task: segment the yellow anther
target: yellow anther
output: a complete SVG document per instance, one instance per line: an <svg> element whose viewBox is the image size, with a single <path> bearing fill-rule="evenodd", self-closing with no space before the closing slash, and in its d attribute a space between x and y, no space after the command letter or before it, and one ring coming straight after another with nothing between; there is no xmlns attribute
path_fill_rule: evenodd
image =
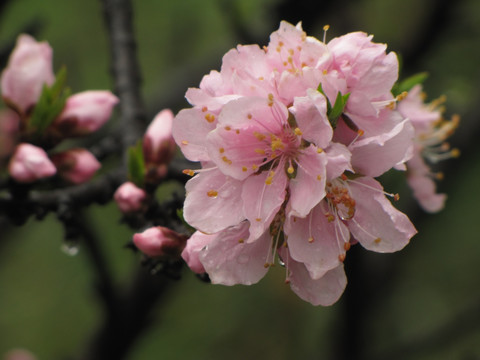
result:
<svg viewBox="0 0 480 360"><path fill-rule="evenodd" d="M269 263L265 263L264 266L264 268L267 268L271 265Z"/></svg>
<svg viewBox="0 0 480 360"><path fill-rule="evenodd" d="M329 222L333 222L335 219L335 217L331 214L326 214L327 220Z"/></svg>
<svg viewBox="0 0 480 360"><path fill-rule="evenodd" d="M363 136L364 134L364 130L360 129L357 131L358 136Z"/></svg>
<svg viewBox="0 0 480 360"><path fill-rule="evenodd" d="M254 164L252 166L252 170L256 171L258 168L258 166Z"/></svg>
<svg viewBox="0 0 480 360"><path fill-rule="evenodd" d="M240 134L240 130L238 129L235 130L236 134Z"/></svg>
<svg viewBox="0 0 480 360"><path fill-rule="evenodd" d="M319 147L318 149L317 147L317 153L322 153L324 150L323 149Z"/></svg>
<svg viewBox="0 0 480 360"><path fill-rule="evenodd" d="M252 119L252 114L249 113L247 116L248 119Z"/></svg>
<svg viewBox="0 0 480 360"><path fill-rule="evenodd" d="M460 150L456 148L455 148L451 150L451 156L455 158L460 156Z"/></svg>
<svg viewBox="0 0 480 360"><path fill-rule="evenodd" d="M273 103L274 97L272 93L269 93L268 96L268 106L273 106Z"/></svg>
<svg viewBox="0 0 480 360"><path fill-rule="evenodd" d="M249 169L247 167L243 166L242 169L243 172L245 172Z"/></svg>
<svg viewBox="0 0 480 360"><path fill-rule="evenodd" d="M377 244L378 244L382 241L381 238L377 238L373 241Z"/></svg>
<svg viewBox="0 0 480 360"><path fill-rule="evenodd" d="M409 92L405 91L400 94L396 96L396 100L399 101L400 101L407 97L408 93Z"/></svg>
<svg viewBox="0 0 480 360"><path fill-rule="evenodd" d="M267 185L271 185L273 180L273 177L269 177L265 180L265 184Z"/></svg>
<svg viewBox="0 0 480 360"><path fill-rule="evenodd" d="M240 243L244 243L244 239L242 238L241 238L237 241Z"/></svg>
<svg viewBox="0 0 480 360"><path fill-rule="evenodd" d="M188 141L187 140L183 140L182 139L181 144L186 145L188 145Z"/></svg>
<svg viewBox="0 0 480 360"><path fill-rule="evenodd" d="M330 27L330 25L324 25L323 29L324 31L328 31Z"/></svg>
<svg viewBox="0 0 480 360"><path fill-rule="evenodd" d="M287 66L288 64L285 60L283 63L284 66Z"/></svg>
<svg viewBox="0 0 480 360"><path fill-rule="evenodd" d="M435 178L438 180L443 180L444 178L444 174L441 172L439 172L435 174Z"/></svg>
<svg viewBox="0 0 480 360"><path fill-rule="evenodd" d="M287 171L289 174L293 174L294 173L294 169L292 165L290 165L287 170Z"/></svg>
<svg viewBox="0 0 480 360"><path fill-rule="evenodd" d="M346 257L346 255L344 254L340 254L338 257L338 258L340 262L344 262L344 261Z"/></svg>
<svg viewBox="0 0 480 360"><path fill-rule="evenodd" d="M346 242L345 244L344 242L344 247L345 251L348 251L351 247L351 246L350 242Z"/></svg>
<svg viewBox="0 0 480 360"><path fill-rule="evenodd" d="M294 131L295 135L300 136L303 134L301 130L297 127L297 128L294 129Z"/></svg>
<svg viewBox="0 0 480 360"><path fill-rule="evenodd" d="M215 190L210 190L207 192L207 196L212 197L216 197L218 194L219 193Z"/></svg>
<svg viewBox="0 0 480 360"><path fill-rule="evenodd" d="M282 47L283 45L284 47L284 43L281 41L279 41L278 46Z"/></svg>
<svg viewBox="0 0 480 360"><path fill-rule="evenodd" d="M293 59L290 55L287 60L288 60L288 63L292 64L293 63Z"/></svg>
<svg viewBox="0 0 480 360"><path fill-rule="evenodd" d="M322 75L327 75L328 72L325 68L322 73L324 74Z"/></svg>
<svg viewBox="0 0 480 360"><path fill-rule="evenodd" d="M230 165L232 164L232 161L225 156L223 156L222 159L223 161Z"/></svg>
<svg viewBox="0 0 480 360"><path fill-rule="evenodd" d="M230 131L231 129L231 127L230 126L226 126L223 128L227 131Z"/></svg>
<svg viewBox="0 0 480 360"><path fill-rule="evenodd" d="M389 110L394 110L395 108L395 102L393 101L391 102L387 105L386 104L386 108L391 109Z"/></svg>
<svg viewBox="0 0 480 360"><path fill-rule="evenodd" d="M261 75L258 79L258 80L263 81L264 79L263 75L262 77Z"/></svg>
<svg viewBox="0 0 480 360"><path fill-rule="evenodd" d="M272 141L271 144L271 150L274 151L280 149L284 149L285 146L281 140L277 138L277 139Z"/></svg>
<svg viewBox="0 0 480 360"><path fill-rule="evenodd" d="M255 131L254 134L254 136L260 141L262 141L267 137L263 134L259 133Z"/></svg>
<svg viewBox="0 0 480 360"><path fill-rule="evenodd" d="M205 106L203 107L202 108L202 112L205 112L209 109Z"/></svg>
<svg viewBox="0 0 480 360"><path fill-rule="evenodd" d="M185 169L181 172L183 173L190 176L194 176L195 174L195 172L193 170L189 169Z"/></svg>
<svg viewBox="0 0 480 360"><path fill-rule="evenodd" d="M225 151L225 149L223 148L219 148L219 153L224 153Z"/></svg>
<svg viewBox="0 0 480 360"><path fill-rule="evenodd" d="M314 241L314 239L311 235L308 239L309 244L310 243L313 243Z"/></svg>
<svg viewBox="0 0 480 360"><path fill-rule="evenodd" d="M215 116L213 114L209 113L208 112L205 116L205 119L209 122L211 123L215 121Z"/></svg>
<svg viewBox="0 0 480 360"><path fill-rule="evenodd" d="M290 49L288 50L289 54L293 56L294 52L294 49Z"/></svg>
<svg viewBox="0 0 480 360"><path fill-rule="evenodd" d="M394 201L398 201L400 198L400 197L398 193L394 194L394 198L393 196Z"/></svg>
<svg viewBox="0 0 480 360"><path fill-rule="evenodd" d="M262 222L260 221L263 219L259 218L254 219L258 222Z"/></svg>
<svg viewBox="0 0 480 360"><path fill-rule="evenodd" d="M322 179L322 176L321 175L317 175L317 180L321 181L320 180Z"/></svg>
<svg viewBox="0 0 480 360"><path fill-rule="evenodd" d="M263 155L265 155L265 151L264 149L260 149L258 148L254 150L256 153Z"/></svg>

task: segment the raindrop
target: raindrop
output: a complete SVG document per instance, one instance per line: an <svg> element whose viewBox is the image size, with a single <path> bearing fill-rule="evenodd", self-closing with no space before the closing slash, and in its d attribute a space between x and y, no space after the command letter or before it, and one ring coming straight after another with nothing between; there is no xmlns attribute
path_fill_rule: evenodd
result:
<svg viewBox="0 0 480 360"><path fill-rule="evenodd" d="M70 256L75 256L77 255L79 251L79 247L77 243L75 241L74 243L70 242L64 242L61 247L61 251Z"/></svg>

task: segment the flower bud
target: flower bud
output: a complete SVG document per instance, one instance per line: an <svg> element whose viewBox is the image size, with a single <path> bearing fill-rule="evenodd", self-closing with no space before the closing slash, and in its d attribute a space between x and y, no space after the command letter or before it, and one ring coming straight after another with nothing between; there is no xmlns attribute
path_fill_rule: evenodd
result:
<svg viewBox="0 0 480 360"><path fill-rule="evenodd" d="M50 160L44 150L31 144L23 143L17 146L9 164L9 172L12 178L19 182L25 183L34 182L34 181L52 176L56 173L56 169L54 165Z"/></svg>
<svg viewBox="0 0 480 360"><path fill-rule="evenodd" d="M58 174L64 179L73 184L80 184L89 181L95 173L101 166L101 165L98 161L88 150L80 148L76 148L61 153L55 154L51 158L58 171Z"/></svg>
<svg viewBox="0 0 480 360"><path fill-rule="evenodd" d="M174 139L172 135L172 130L173 114L170 109L165 109L156 115L147 130L143 139L143 151L146 167L146 174L147 182L158 182L158 180L165 176L168 164L174 156L176 147Z"/></svg>
<svg viewBox="0 0 480 360"><path fill-rule="evenodd" d="M95 90L97 91L86 91L70 96L67 100L64 108L61 114L54 122L53 127L64 136L69 137L82 136L97 131L110 117L114 106L118 103L119 99L109 91Z"/></svg>
<svg viewBox="0 0 480 360"><path fill-rule="evenodd" d="M212 241L215 239L216 235L210 235L206 234L196 231L188 240L186 245L181 255L184 260L192 271L198 274L201 274L206 272L204 267L199 258L199 254L202 249Z"/></svg>
<svg viewBox="0 0 480 360"><path fill-rule="evenodd" d="M25 34L18 37L16 46L11 55L7 66L2 74L1 83L2 96L9 105L19 112L24 114L28 112L32 105L36 104L42 91L44 84L50 85L54 82L55 78L52 67L52 50L47 42L38 42L30 36Z"/></svg>
<svg viewBox="0 0 480 360"><path fill-rule="evenodd" d="M136 247L145 254L150 257L179 257L186 244L187 237L172 230L164 227L159 226L150 228L141 233L134 234L133 241Z"/></svg>
<svg viewBox="0 0 480 360"><path fill-rule="evenodd" d="M114 198L120 210L124 213L129 213L141 210L144 204L147 195L145 191L141 189L136 186L131 182L126 182L119 187L114 194Z"/></svg>

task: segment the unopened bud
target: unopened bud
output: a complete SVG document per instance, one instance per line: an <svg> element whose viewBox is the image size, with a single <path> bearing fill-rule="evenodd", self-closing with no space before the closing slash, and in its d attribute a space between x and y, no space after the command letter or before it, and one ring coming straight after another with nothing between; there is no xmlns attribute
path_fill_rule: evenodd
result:
<svg viewBox="0 0 480 360"><path fill-rule="evenodd" d="M34 182L34 181L52 176L56 173L56 169L54 165L50 160L44 150L31 144L23 143L16 147L15 151L9 163L9 173L12 178L19 182L26 183Z"/></svg>
<svg viewBox="0 0 480 360"><path fill-rule="evenodd" d="M114 106L119 102L118 98L109 91L104 91L98 90L96 91L85 91L71 96L67 99L63 111L53 124L54 129L63 136L68 137L74 137L89 134L96 131L105 124L110 117Z"/></svg>
<svg viewBox="0 0 480 360"><path fill-rule="evenodd" d="M179 257L186 245L187 236L178 233L165 227L158 226L150 228L141 233L134 234L133 241L136 247L145 254L150 257Z"/></svg>
<svg viewBox="0 0 480 360"><path fill-rule="evenodd" d="M116 191L114 195L114 199L116 203L120 210L124 213L130 213L138 211L142 209L144 205L144 202L147 196L146 192L136 186L131 182L126 182L119 187Z"/></svg>
<svg viewBox="0 0 480 360"><path fill-rule="evenodd" d="M168 164L172 159L175 153L176 145L172 133L173 114L170 109L165 109L156 115L146 132L143 139L143 152L147 170L146 173L147 182L157 182L166 175L167 167Z"/></svg>
<svg viewBox="0 0 480 360"><path fill-rule="evenodd" d="M2 96L9 105L21 114L26 114L29 110L38 100L42 92L44 84L50 85L54 83L55 78L52 67L52 50L47 42L37 42L33 37L23 34L18 37L16 45L9 59L8 65L2 73L1 82L1 88Z"/></svg>
<svg viewBox="0 0 480 360"><path fill-rule="evenodd" d="M60 176L69 182L75 184L80 184L86 182L92 178L95 173L101 166L101 165L98 161L88 150L80 148L76 148L60 153L52 155L52 161L55 165Z"/></svg>

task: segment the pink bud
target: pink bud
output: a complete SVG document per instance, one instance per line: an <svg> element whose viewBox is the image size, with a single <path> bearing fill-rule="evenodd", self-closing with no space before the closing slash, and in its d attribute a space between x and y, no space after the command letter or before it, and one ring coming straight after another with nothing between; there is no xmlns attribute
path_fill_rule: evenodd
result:
<svg viewBox="0 0 480 360"><path fill-rule="evenodd" d="M55 167L44 150L31 144L23 143L16 147L16 149L9 163L9 172L12 178L19 182L26 183L33 182L37 180L52 176L57 172Z"/></svg>
<svg viewBox="0 0 480 360"><path fill-rule="evenodd" d="M1 85L2 95L9 105L13 106L16 110L22 113L26 113L32 105L36 104L42 91L44 84L51 85L55 79L52 68L52 50L47 42L38 42L29 35L20 35L17 40L17 43L11 55L7 66L2 74Z"/></svg>
<svg viewBox="0 0 480 360"><path fill-rule="evenodd" d="M145 254L150 257L161 257L165 256L174 257L179 257L186 244L187 237L172 230L164 227L159 226L150 228L141 233L134 234L133 241L136 247Z"/></svg>
<svg viewBox="0 0 480 360"><path fill-rule="evenodd" d="M200 261L199 256L201 250L212 241L216 238L216 235L210 235L206 234L196 231L188 240L186 246L183 250L181 255L184 260L192 271L196 273L201 274L206 272L203 265Z"/></svg>
<svg viewBox="0 0 480 360"><path fill-rule="evenodd" d="M97 131L110 117L114 106L118 103L119 99L109 91L95 90L97 91L87 91L76 94L69 97L62 112L53 125L62 135L71 137L85 135Z"/></svg>
<svg viewBox="0 0 480 360"><path fill-rule="evenodd" d="M76 148L60 153L54 154L51 158L57 169L60 176L71 183L78 184L86 182L92 178L95 173L101 166L97 159L90 152L85 149L80 148Z"/></svg>
<svg viewBox="0 0 480 360"><path fill-rule="evenodd" d="M169 109L165 109L156 115L145 133L143 141L143 152L147 169L147 181L156 182L160 179L165 176L166 170L166 166L174 156L176 147L172 134L173 113Z"/></svg>
<svg viewBox="0 0 480 360"><path fill-rule="evenodd" d="M126 182L119 187L114 194L114 198L120 210L124 213L129 213L141 210L144 204L144 200L146 199L146 192L136 186L131 182Z"/></svg>
<svg viewBox="0 0 480 360"><path fill-rule="evenodd" d="M4 357L4 360L36 360L36 357L30 352L26 350L22 349L13 349L6 353Z"/></svg>

